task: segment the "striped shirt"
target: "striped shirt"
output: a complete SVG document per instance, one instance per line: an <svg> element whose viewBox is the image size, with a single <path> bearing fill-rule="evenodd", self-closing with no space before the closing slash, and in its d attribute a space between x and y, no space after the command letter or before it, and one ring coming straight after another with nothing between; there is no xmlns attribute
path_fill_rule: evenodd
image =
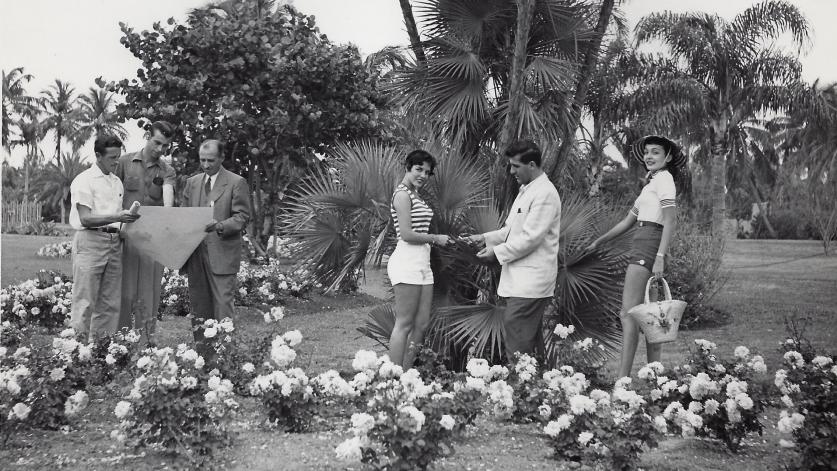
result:
<svg viewBox="0 0 837 471"><path fill-rule="evenodd" d="M428 206L426 202L419 197L404 184L399 184L394 193L391 205L391 213L394 223L398 239L401 240L401 233L396 210L394 206L394 195L401 191L406 191L410 198L411 202L411 208L410 213L412 230L417 233L421 233L425 234L429 232L430 223L433 215L433 210Z"/></svg>
<svg viewBox="0 0 837 471"><path fill-rule="evenodd" d="M675 196L676 198L676 191L674 181L671 173L666 170L660 170L651 175L650 180L643 188L639 196L635 202L631 212L638 220L653 222L660 224L662 223L662 209L669 207L676 207Z"/></svg>

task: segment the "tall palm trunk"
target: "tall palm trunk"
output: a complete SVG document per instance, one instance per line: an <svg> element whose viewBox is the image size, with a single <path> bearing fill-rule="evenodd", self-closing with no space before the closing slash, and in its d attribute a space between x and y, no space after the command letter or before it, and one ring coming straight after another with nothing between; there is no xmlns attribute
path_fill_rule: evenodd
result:
<svg viewBox="0 0 837 471"><path fill-rule="evenodd" d="M424 65L426 62L426 58L420 38L415 20L409 0L399 0L400 6L410 40L411 47L416 57L418 65Z"/></svg>
<svg viewBox="0 0 837 471"><path fill-rule="evenodd" d="M562 174L568 161L569 153L575 143L575 125L580 122L581 115L595 67L602 41L611 18L614 6L614 0L604 0L601 6L594 36L585 54L584 62L578 77L571 110L571 116L570 129L562 142L556 157L553 161L549 174L550 178L554 181Z"/></svg>
<svg viewBox="0 0 837 471"><path fill-rule="evenodd" d="M728 135L726 127L721 125L714 125L710 136L711 152L711 185L712 217L711 226L712 234L716 237L724 237L724 229L726 217L726 190L725 186L726 166L726 154Z"/></svg>
<svg viewBox="0 0 837 471"><path fill-rule="evenodd" d="M508 112L499 135L498 143L498 150L502 153L514 139L519 138L519 132L524 100L526 99L524 87L524 73L527 56L527 45L534 13L535 0L517 0L518 15L515 35L514 54L512 60L510 78ZM515 186L510 175L502 169L498 169L497 195L504 207L511 203L514 197L514 190ZM505 163L501 157L495 165L506 167Z"/></svg>

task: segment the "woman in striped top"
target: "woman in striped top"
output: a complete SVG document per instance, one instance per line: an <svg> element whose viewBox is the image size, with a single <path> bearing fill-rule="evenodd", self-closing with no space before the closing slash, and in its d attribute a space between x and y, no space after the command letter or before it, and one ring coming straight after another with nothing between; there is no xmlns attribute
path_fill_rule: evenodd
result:
<svg viewBox="0 0 837 471"><path fill-rule="evenodd" d="M395 293L395 323L390 340L390 360L406 368L411 367L415 356L415 350L423 344L424 334L429 323L433 288L433 275L430 265L430 244L444 246L450 244L453 240L445 234L430 234L429 229L433 211L417 193L418 188L422 187L433 173L437 161L428 153L421 150L414 150L407 155L405 175L392 196L391 211L398 239L397 245L388 262L387 271Z"/></svg>
<svg viewBox="0 0 837 471"><path fill-rule="evenodd" d="M662 136L651 135L641 138L634 146L632 153L647 169L646 183L628 215L611 229L592 243L587 250L595 250L601 243L617 237L636 225L624 283L622 305L620 314L623 331L621 356L618 377L630 376L632 366L638 343L639 324L626 314L631 308L643 303L646 284L651 276L661 277L665 269L666 257L675 228L676 216L675 199L676 195L675 180L686 163L686 157L674 142ZM661 356L661 344L650 344L646 342L648 362L659 361Z"/></svg>

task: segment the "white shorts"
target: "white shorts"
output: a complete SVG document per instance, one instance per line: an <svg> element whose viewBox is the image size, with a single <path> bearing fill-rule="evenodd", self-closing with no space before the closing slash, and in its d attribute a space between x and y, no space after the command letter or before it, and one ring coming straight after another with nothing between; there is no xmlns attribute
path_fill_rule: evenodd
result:
<svg viewBox="0 0 837 471"><path fill-rule="evenodd" d="M389 259L387 266L387 273L393 286L400 283L418 285L432 285L434 282L433 274L430 265L430 244L410 244L403 241L399 240L395 249Z"/></svg>

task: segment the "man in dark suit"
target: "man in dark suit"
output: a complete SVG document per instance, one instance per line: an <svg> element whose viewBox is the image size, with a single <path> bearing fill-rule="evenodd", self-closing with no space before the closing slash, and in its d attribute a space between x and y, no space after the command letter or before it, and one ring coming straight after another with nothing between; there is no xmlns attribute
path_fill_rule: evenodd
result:
<svg viewBox="0 0 837 471"><path fill-rule="evenodd" d="M223 319L234 315L233 301L236 289L236 275L240 267L242 240L242 233L250 217L249 189L245 179L223 168L224 152L223 144L216 140L207 140L202 143L199 149L200 166L203 171L187 180L183 193L182 207L213 207L213 218L204 229L208 234L186 262L182 270L188 276L191 307L196 344L207 354L213 353L205 351L203 331L199 326L198 319Z"/></svg>

